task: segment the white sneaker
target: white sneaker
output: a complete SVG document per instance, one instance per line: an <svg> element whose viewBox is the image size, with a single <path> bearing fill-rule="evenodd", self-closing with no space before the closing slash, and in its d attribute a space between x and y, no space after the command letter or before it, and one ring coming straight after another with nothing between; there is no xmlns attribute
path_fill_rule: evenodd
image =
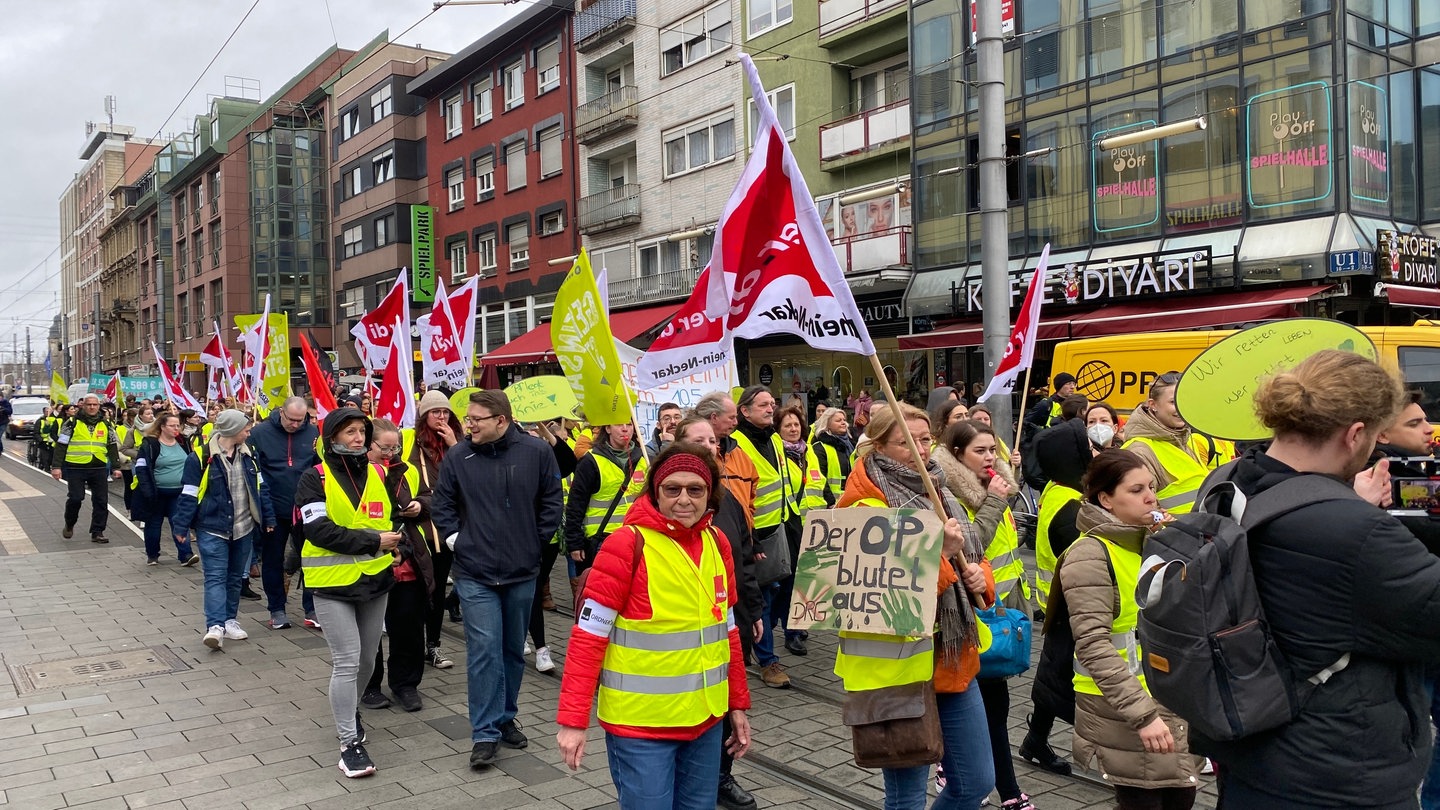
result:
<svg viewBox="0 0 1440 810"><path fill-rule="evenodd" d="M534 648L530 640L527 638L525 642L523 651L523 655L529 655L534 652Z"/></svg>
<svg viewBox="0 0 1440 810"><path fill-rule="evenodd" d="M237 619L231 619L226 622L223 629L224 637L228 639L241 640L248 638L248 633L242 629Z"/></svg>
<svg viewBox="0 0 1440 810"><path fill-rule="evenodd" d="M535 652L535 667L538 672L544 673L552 671L555 667L548 647L540 647Z"/></svg>
<svg viewBox="0 0 1440 810"><path fill-rule="evenodd" d="M209 627L207 632L204 637L204 644L211 649L221 649L225 635L225 628L221 625L214 625Z"/></svg>

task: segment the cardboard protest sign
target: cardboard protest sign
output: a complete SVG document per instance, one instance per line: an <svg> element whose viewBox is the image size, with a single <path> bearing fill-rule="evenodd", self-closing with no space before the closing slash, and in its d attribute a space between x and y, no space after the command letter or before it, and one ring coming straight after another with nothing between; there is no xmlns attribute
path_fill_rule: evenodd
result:
<svg viewBox="0 0 1440 810"><path fill-rule="evenodd" d="M1356 328L1340 321L1314 318L1293 318L1259 325L1236 333L1208 348L1187 366L1176 388L1175 401L1177 409L1192 429L1215 438L1237 441L1250 441L1270 438L1271 432L1260 421L1255 411L1253 397L1260 381L1275 373L1293 368L1306 358L1324 349L1336 349L1355 353L1378 362L1378 351L1368 337Z"/></svg>
<svg viewBox="0 0 1440 810"><path fill-rule="evenodd" d="M804 527L789 618L789 630L841 630L889 635L931 637L935 620L940 561L943 542L943 525L935 514L928 510L850 507L842 509L809 511Z"/></svg>
<svg viewBox="0 0 1440 810"><path fill-rule="evenodd" d="M567 378L559 375L546 375L523 379L507 387L504 392L510 399L514 420L518 422L529 423L562 418L573 418L578 402Z"/></svg>

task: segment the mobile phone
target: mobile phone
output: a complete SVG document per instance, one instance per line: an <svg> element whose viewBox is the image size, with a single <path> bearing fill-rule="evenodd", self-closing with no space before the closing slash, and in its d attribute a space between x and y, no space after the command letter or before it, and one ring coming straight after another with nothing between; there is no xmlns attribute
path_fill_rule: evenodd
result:
<svg viewBox="0 0 1440 810"><path fill-rule="evenodd" d="M1388 511L1392 514L1403 516L1428 516L1440 518L1440 475L1427 477L1394 477L1391 482L1392 490L1392 505Z"/></svg>

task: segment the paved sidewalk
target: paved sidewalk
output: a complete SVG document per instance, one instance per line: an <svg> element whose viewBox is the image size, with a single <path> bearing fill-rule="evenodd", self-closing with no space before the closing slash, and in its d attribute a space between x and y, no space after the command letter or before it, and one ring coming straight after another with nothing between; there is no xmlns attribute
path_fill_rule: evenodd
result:
<svg viewBox="0 0 1440 810"><path fill-rule="evenodd" d="M576 775L558 765L553 719L560 679L529 671L522 690L520 721L532 741L527 751L503 751L495 769L470 771L462 640L456 634L446 646L458 666L446 671L427 669L421 691L426 707L413 715L394 709L364 712L378 774L358 781L341 777L326 691L330 671L327 646L320 633L303 629L268 631L261 602L242 601L241 622L251 637L213 653L202 645L201 573L164 556L160 566L147 568L140 538L112 514L109 546L95 546L81 533L71 541L60 538L65 488L14 458L24 447L13 442L0 461L0 656L8 674L0 682L0 804L32 810L66 807L266 810L282 808L564 808L615 807L601 731L593 728L584 768ZM797 689L769 690L753 676L755 760L737 763L735 774L766 807L820 808L881 806L880 775L851 763L848 735L839 722L839 692L832 673L834 638L816 633L807 659L786 655ZM1021 783L1042 810L1112 807L1111 791L1079 780L1052 777L1017 763ZM562 666L569 619L549 613L547 627L557 663ZM1028 678L1013 682L1012 738L1018 742L1024 717ZM552 580L561 604L570 597L562 562ZM1053 741L1068 742L1068 727ZM111 504L121 507L117 485Z"/></svg>

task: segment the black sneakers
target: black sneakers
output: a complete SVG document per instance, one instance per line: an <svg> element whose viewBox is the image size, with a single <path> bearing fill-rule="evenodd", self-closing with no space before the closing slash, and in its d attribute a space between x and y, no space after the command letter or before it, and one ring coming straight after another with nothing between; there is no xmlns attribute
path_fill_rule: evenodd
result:
<svg viewBox="0 0 1440 810"><path fill-rule="evenodd" d="M256 592L251 588L249 580L244 580L242 583L241 596L246 599L254 600L258 600L262 598L260 594Z"/></svg>
<svg viewBox="0 0 1440 810"><path fill-rule="evenodd" d="M495 762L497 755L498 743L494 741L482 741L474 744L469 760L470 768L475 769L487 768Z"/></svg>
<svg viewBox="0 0 1440 810"><path fill-rule="evenodd" d="M528 746L528 740L524 734L520 731L520 727L517 721L512 720L500 725L501 738L499 743L506 747L516 749L522 749Z"/></svg>
<svg viewBox="0 0 1440 810"><path fill-rule="evenodd" d="M347 778L357 778L372 775L376 770L375 766L364 747L362 741L358 739L341 749L341 756L338 767Z"/></svg>
<svg viewBox="0 0 1440 810"><path fill-rule="evenodd" d="M365 690L360 701L365 708L377 710L387 708L391 705L390 699L378 688Z"/></svg>
<svg viewBox="0 0 1440 810"><path fill-rule="evenodd" d="M394 694L401 707L407 712L419 712L423 707L423 702L417 690L413 688L402 688L395 690Z"/></svg>

